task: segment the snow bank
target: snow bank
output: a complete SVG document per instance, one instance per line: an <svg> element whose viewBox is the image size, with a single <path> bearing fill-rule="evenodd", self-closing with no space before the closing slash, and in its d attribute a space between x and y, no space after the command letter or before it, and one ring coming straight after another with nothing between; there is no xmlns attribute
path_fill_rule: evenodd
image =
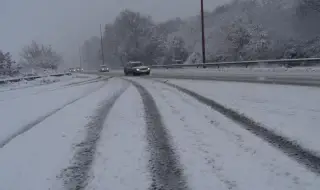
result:
<svg viewBox="0 0 320 190"><path fill-rule="evenodd" d="M23 80L16 82L11 82L4 84L0 85L0 89L3 90L8 90L12 89L28 87L41 85L54 83L62 81L68 81L72 79L72 76L68 76L64 75L66 76L57 77L51 76L47 76L33 80L27 81L29 80Z"/></svg>
<svg viewBox="0 0 320 190"><path fill-rule="evenodd" d="M38 75L40 76L44 76L44 77L33 80L27 81L29 80L23 80L16 82L10 82L5 84L1 84L0 87L0 92L3 91L20 88L32 87L33 86L46 85L59 82L67 82L72 80L74 82L85 81L83 80L93 79L98 77L97 75L83 74L75 74L71 75L58 76L42 75ZM8 79L17 79L15 78L5 78Z"/></svg>
<svg viewBox="0 0 320 190"><path fill-rule="evenodd" d="M45 77L38 79L41 85L42 84L48 84L56 82L59 82L61 79L57 77L56 77L49 76Z"/></svg>

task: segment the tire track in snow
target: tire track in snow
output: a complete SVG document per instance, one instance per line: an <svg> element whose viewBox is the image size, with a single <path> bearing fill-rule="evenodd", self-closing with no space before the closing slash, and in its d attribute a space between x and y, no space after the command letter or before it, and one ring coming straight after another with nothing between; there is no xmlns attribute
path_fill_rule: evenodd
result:
<svg viewBox="0 0 320 190"><path fill-rule="evenodd" d="M113 77L108 77L106 78L101 78L93 80L83 81L79 83L75 83L71 85L67 85L58 87L53 89L50 89L34 93L31 95L35 95L43 93L48 92L59 90L63 90L64 89L73 87L80 86L88 84L96 83L97 82L108 80L112 78Z"/></svg>
<svg viewBox="0 0 320 190"><path fill-rule="evenodd" d="M99 142L101 132L103 129L103 125L106 118L115 103L122 94L127 90L127 86L115 93L112 97L104 101L100 107L97 110L95 115L89 123L85 126L87 129L87 133L85 139L81 143L77 144L78 149L75 154L72 161L71 166L63 170L58 178L62 178L64 184L64 189L69 190L82 190L86 188L88 184L89 172L91 169L96 151L97 145L98 140Z"/></svg>
<svg viewBox="0 0 320 190"><path fill-rule="evenodd" d="M207 98L187 89L171 83L167 81L155 80L168 85L175 88L184 93L196 99L200 102L208 106L230 119L240 124L240 126L264 140L270 144L274 147L280 150L285 153L288 157L295 159L299 163L303 165L308 169L318 175L320 175L320 158L315 154L309 150L302 147L298 144L266 128L261 124L244 115L224 106L213 100Z"/></svg>
<svg viewBox="0 0 320 190"><path fill-rule="evenodd" d="M197 143L201 142L199 148L203 154L208 156L205 159L208 165L208 167L210 167L217 178L219 180L229 189L238 189L237 184L237 182L231 179L222 172L224 168L223 169L223 164L218 165L213 157L218 155L216 154L213 155L204 147L207 146L200 141L202 137L199 137L197 133L192 131L189 126L190 125L189 123L185 121L188 116L187 115L183 115L181 110L175 106L175 102L170 101L165 94L164 94L162 90L159 94L159 95L166 104L170 107L172 114L176 116L184 125L187 131L191 131L191 133L195 135L197 139L196 142ZM180 92L175 89L171 87L167 87L165 88L163 87L162 89L174 94L180 97L181 100L186 104L196 108L196 106L191 102L187 100L182 96ZM158 90L154 85L152 88L157 91L159 91Z"/></svg>
<svg viewBox="0 0 320 190"><path fill-rule="evenodd" d="M174 149L169 135L162 121L162 119L155 102L150 93L142 86L139 83L129 80L137 89L141 96L144 104L145 114L146 118L147 132L147 138L150 154L149 167L152 178L152 183L149 190L185 190L189 189L186 182L181 164L179 163L179 159Z"/></svg>
<svg viewBox="0 0 320 190"><path fill-rule="evenodd" d="M98 81L102 79L102 77L100 76L96 78L95 78L82 81L77 82L73 82L65 85L63 86L78 86L79 85L92 83Z"/></svg>
<svg viewBox="0 0 320 190"><path fill-rule="evenodd" d="M106 83L104 83L96 89L85 94L79 97L68 102L60 107L55 109L51 111L45 115L41 116L35 120L22 127L21 130L17 131L0 142L0 149L7 145L12 140L22 134L28 131L34 127L59 111L72 104L78 101L79 100L84 98L97 91L102 88L105 84Z"/></svg>
<svg viewBox="0 0 320 190"><path fill-rule="evenodd" d="M292 189L317 189L319 186L316 175L298 163L257 136L251 134L246 131L236 123L190 96L172 87L147 80L141 80L141 84L147 88L153 96L163 117L170 133L175 137L174 141L178 148L177 150L181 158L181 162L185 167L185 173L187 176L189 185L194 189L262 189Z"/></svg>

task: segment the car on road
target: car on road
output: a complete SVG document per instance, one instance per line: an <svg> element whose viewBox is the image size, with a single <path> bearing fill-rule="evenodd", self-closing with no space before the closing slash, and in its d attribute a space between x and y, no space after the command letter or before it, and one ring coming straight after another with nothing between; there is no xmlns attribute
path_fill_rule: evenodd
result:
<svg viewBox="0 0 320 190"><path fill-rule="evenodd" d="M100 70L98 71L103 72L109 72L109 68L104 65L101 65L100 68Z"/></svg>
<svg viewBox="0 0 320 190"><path fill-rule="evenodd" d="M146 66L140 61L130 61L125 65L124 69L124 73L125 75L129 75L131 74L135 76L138 75L150 75L151 70L150 67Z"/></svg>
<svg viewBox="0 0 320 190"><path fill-rule="evenodd" d="M85 70L83 68L79 67L77 69L76 67L76 72L83 72Z"/></svg>
<svg viewBox="0 0 320 190"><path fill-rule="evenodd" d="M69 68L69 72L72 72L70 73L75 72L77 71L76 68Z"/></svg>

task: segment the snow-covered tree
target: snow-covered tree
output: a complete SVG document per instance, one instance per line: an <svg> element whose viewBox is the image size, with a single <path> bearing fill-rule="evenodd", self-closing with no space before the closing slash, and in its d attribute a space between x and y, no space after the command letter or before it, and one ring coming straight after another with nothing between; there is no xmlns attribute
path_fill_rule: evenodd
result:
<svg viewBox="0 0 320 190"><path fill-rule="evenodd" d="M15 62L12 59L12 57L10 53L8 52L4 53L4 52L0 50L0 69L10 69Z"/></svg>
<svg viewBox="0 0 320 190"><path fill-rule="evenodd" d="M57 70L58 66L63 62L61 55L60 55L55 51L54 51L50 45L40 45L34 41L29 45L24 47L20 55L21 56L24 67L36 69L48 69Z"/></svg>
<svg viewBox="0 0 320 190"><path fill-rule="evenodd" d="M210 12L204 12L205 23L206 53L207 61L231 61L265 59L291 58L314 57L319 56L320 45L319 41L320 35L320 5L319 0L234 0L216 8ZM135 12L128 10L121 12L112 24L107 24L105 28L103 39L106 59L113 64L120 65L129 60L139 60L143 61L147 64L172 64L174 59L184 60L187 63L201 63L201 25L200 14L187 18L175 18L164 22L158 23L154 22L151 17Z"/></svg>
<svg viewBox="0 0 320 190"><path fill-rule="evenodd" d="M316 11L320 12L320 1L316 0L301 0L301 5L304 6L308 6L310 8L315 10Z"/></svg>
<svg viewBox="0 0 320 190"><path fill-rule="evenodd" d="M103 39L105 57L108 62L117 63L115 64L121 65L128 61L132 60L143 61L146 65L153 64L160 64L164 61L164 57L166 54L167 49L166 40L166 32L162 32L161 30L165 30L162 26L162 29L154 23L151 17L143 15L139 13L128 10L123 10L118 16L112 24L106 24Z"/></svg>
<svg viewBox="0 0 320 190"><path fill-rule="evenodd" d="M152 51L147 51L150 46L153 46L153 49L157 47L157 40L154 36L154 32L155 26L153 22L150 17L142 15L140 13L129 11L131 10L125 10L117 17L113 25L115 33L119 43L118 46L118 53L122 62L122 63L126 62L130 60L138 60L143 61L147 64L153 64L156 52Z"/></svg>
<svg viewBox="0 0 320 190"><path fill-rule="evenodd" d="M269 59L291 57L303 57L312 55L306 53L303 49L308 49L306 46L312 45L315 50L310 52L314 52L319 48L315 47L317 43L309 43L317 40L320 33L320 25L318 23L320 19L320 13L314 9L319 1L315 0L310 0L307 5L303 0L293 0L289 1L285 0L235 0L230 3L218 7L212 12L206 14L205 19L206 48L207 58L211 61L238 60ZM188 50L192 56L198 55L201 51L201 42L200 17L192 17L184 21L186 23L174 34L182 37L186 43Z"/></svg>
<svg viewBox="0 0 320 190"><path fill-rule="evenodd" d="M12 60L12 57L10 53L8 52L4 53L4 52L0 50L0 75L11 75L13 73L15 69L14 68L15 61Z"/></svg>
<svg viewBox="0 0 320 190"><path fill-rule="evenodd" d="M167 40L167 48L165 56L166 56L164 65L165 64L171 64L184 63L187 59L189 55L189 54L186 48L184 40L181 37L177 36L169 36Z"/></svg>

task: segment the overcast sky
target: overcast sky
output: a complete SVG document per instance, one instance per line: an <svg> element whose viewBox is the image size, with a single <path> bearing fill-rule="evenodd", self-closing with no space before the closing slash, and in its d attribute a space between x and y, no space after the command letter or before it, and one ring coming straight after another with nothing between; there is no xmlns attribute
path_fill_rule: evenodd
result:
<svg viewBox="0 0 320 190"><path fill-rule="evenodd" d="M29 44L33 39L41 43L50 44L57 50L65 55L67 62L76 61L77 53L77 49L84 40L94 35L99 35L99 25L111 22L117 15L120 11L127 8L147 14L151 15L154 19L159 21L171 18L192 16L199 13L200 5L200 0L0 0L0 49L4 51L9 51L13 53L16 59L22 46ZM229 0L204 0L205 4L205 9L211 10L218 5L228 1Z"/></svg>

